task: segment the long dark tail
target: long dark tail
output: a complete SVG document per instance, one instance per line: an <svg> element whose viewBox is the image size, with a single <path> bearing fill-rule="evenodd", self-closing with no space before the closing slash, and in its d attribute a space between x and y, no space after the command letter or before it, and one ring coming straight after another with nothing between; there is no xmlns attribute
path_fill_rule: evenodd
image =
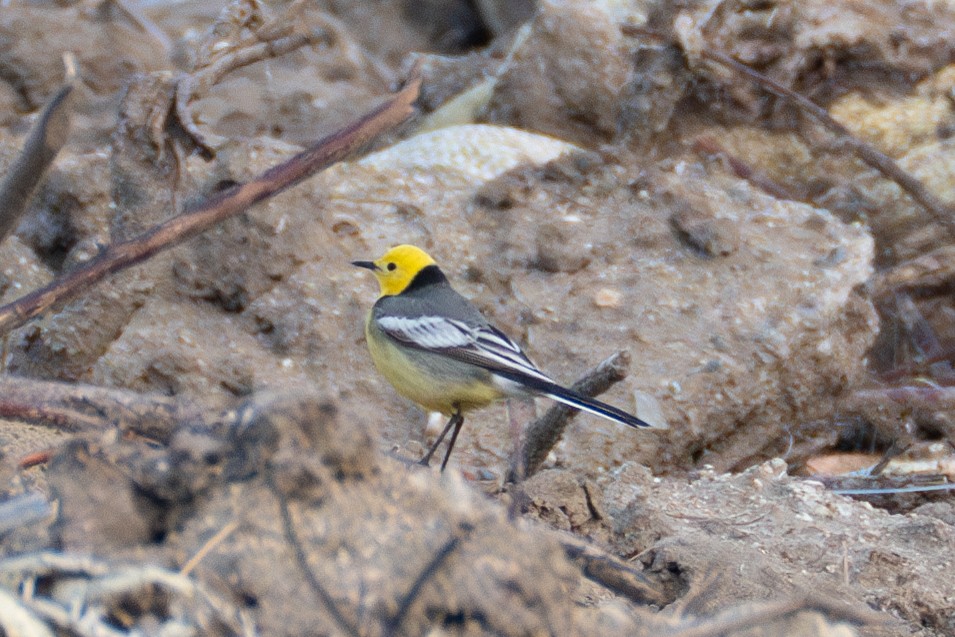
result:
<svg viewBox="0 0 955 637"><path fill-rule="evenodd" d="M595 399L587 397L572 390L551 382L524 375L510 374L495 369L495 372L525 387L532 392L537 393L569 406L634 428L643 427L652 427L652 425L622 410Z"/></svg>
<svg viewBox="0 0 955 637"><path fill-rule="evenodd" d="M622 410L597 400L585 396L554 384L554 391L543 393L548 397L567 405L598 416L633 427L651 427L650 424Z"/></svg>

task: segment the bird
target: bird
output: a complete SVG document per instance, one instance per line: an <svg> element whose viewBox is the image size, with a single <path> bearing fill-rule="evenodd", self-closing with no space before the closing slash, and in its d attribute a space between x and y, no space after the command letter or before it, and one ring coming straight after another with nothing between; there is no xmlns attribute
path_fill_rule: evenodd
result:
<svg viewBox="0 0 955 637"><path fill-rule="evenodd" d="M627 412L564 387L540 370L511 338L491 324L471 302L454 290L445 274L425 251L413 245L399 245L388 249L378 260L352 261L351 265L370 270L379 284L380 294L366 318L365 331L367 346L375 367L394 387L398 393L429 411L442 413L450 420L419 463L426 466L449 431L453 429L441 467L443 473L464 422L464 414L508 397L534 395L544 396L572 407L632 427L651 427L648 423Z"/></svg>

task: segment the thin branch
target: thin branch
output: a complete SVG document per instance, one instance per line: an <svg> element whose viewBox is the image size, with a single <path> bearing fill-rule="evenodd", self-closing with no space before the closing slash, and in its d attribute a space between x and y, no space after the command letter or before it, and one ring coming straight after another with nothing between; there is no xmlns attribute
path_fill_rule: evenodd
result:
<svg viewBox="0 0 955 637"><path fill-rule="evenodd" d="M509 470L506 481L515 483L527 478L536 473L548 454L558 442L570 420L579 411L562 404L555 404L543 415L528 426L524 444L520 450L518 457ZM573 390L588 397L594 397L603 393L626 377L631 358L628 352L621 351L602 362L571 386Z"/></svg>
<svg viewBox="0 0 955 637"><path fill-rule="evenodd" d="M107 276L144 261L281 192L352 154L378 135L402 122L411 114L413 102L418 98L421 80L416 69L405 87L373 111L324 138L311 147L283 163L270 169L252 181L234 186L133 238L107 247L99 256L42 288L0 308L0 334L8 332L44 312L72 298Z"/></svg>
<svg viewBox="0 0 955 637"><path fill-rule="evenodd" d="M211 39L204 47L205 55L200 55L195 68L177 81L175 104L176 117L193 141L209 153L224 142L225 138L202 132L191 115L190 104L222 80L229 73L258 62L282 56L303 47L314 47L325 45L330 49L337 44L344 58L357 67L363 67L383 85L393 84L394 75L386 65L367 54L351 35L344 23L328 14L311 14L307 18L303 15L309 5L308 0L295 0L286 9L283 14L267 21L245 37L224 40L230 45L224 49L216 28L212 32Z"/></svg>
<svg viewBox="0 0 955 637"><path fill-rule="evenodd" d="M857 138L843 125L830 116L828 112L808 99L777 82L771 78L739 62L721 51L703 49L700 53L705 58L735 70L779 96L792 102L838 136L841 142L866 164L872 167L897 184L925 209L947 230L950 235L955 236L955 215L952 208L928 190L922 182L907 172L892 159L871 145Z"/></svg>
<svg viewBox="0 0 955 637"><path fill-rule="evenodd" d="M937 482L932 484L917 485L909 483L902 486L871 488L833 488L833 483L827 484L831 489L833 493L849 496L890 496L917 493L923 494L933 492L951 491L955 490L955 483L938 483L938 481L944 479L944 476L939 475L937 476L924 476Z"/></svg>

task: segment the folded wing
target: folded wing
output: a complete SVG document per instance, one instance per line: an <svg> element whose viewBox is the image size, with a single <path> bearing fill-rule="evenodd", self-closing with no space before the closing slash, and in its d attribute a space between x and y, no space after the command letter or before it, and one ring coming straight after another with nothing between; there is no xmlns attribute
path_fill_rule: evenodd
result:
<svg viewBox="0 0 955 637"><path fill-rule="evenodd" d="M418 349L439 353L448 357L475 365L510 378L529 378L552 383L551 379L540 371L511 339L491 325L474 326L462 321L437 316L405 317L386 316L377 319L379 327L390 337L404 344Z"/></svg>

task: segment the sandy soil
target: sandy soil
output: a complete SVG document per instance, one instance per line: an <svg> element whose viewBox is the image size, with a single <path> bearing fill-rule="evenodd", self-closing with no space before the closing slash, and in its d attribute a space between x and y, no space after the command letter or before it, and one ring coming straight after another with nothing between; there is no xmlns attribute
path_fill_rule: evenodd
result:
<svg viewBox="0 0 955 637"><path fill-rule="evenodd" d="M7 501L0 505L0 626L5 634L397 635L955 635L955 509L948 491L898 492L946 483L955 471L952 441L952 228L791 103L711 58L721 51L810 98L943 200L952 189L954 7L947 3L586 1L582 0L274 3L235 1L45 3L11 0L0 13L0 167L11 167L39 110L64 81L62 54L70 50L79 65L68 141L32 198L17 231L0 245L0 294L8 303L233 184L247 182L380 103L418 61L424 81L414 117L367 150L206 232L84 291L80 297L6 334L7 398L0 430ZM629 374L601 397L659 426L638 432L585 415L574 419L534 473L512 482L524 423L547 404L500 404L469 415L446 473L411 467L443 425L399 397L375 371L364 348L362 325L377 289L369 274L348 265L400 243L419 244L435 257L454 284L554 377L569 384L618 351L629 352ZM275 48L250 66L234 63L264 42ZM879 475L843 478L838 473L875 464ZM841 494L847 486L891 490L868 497Z"/></svg>

